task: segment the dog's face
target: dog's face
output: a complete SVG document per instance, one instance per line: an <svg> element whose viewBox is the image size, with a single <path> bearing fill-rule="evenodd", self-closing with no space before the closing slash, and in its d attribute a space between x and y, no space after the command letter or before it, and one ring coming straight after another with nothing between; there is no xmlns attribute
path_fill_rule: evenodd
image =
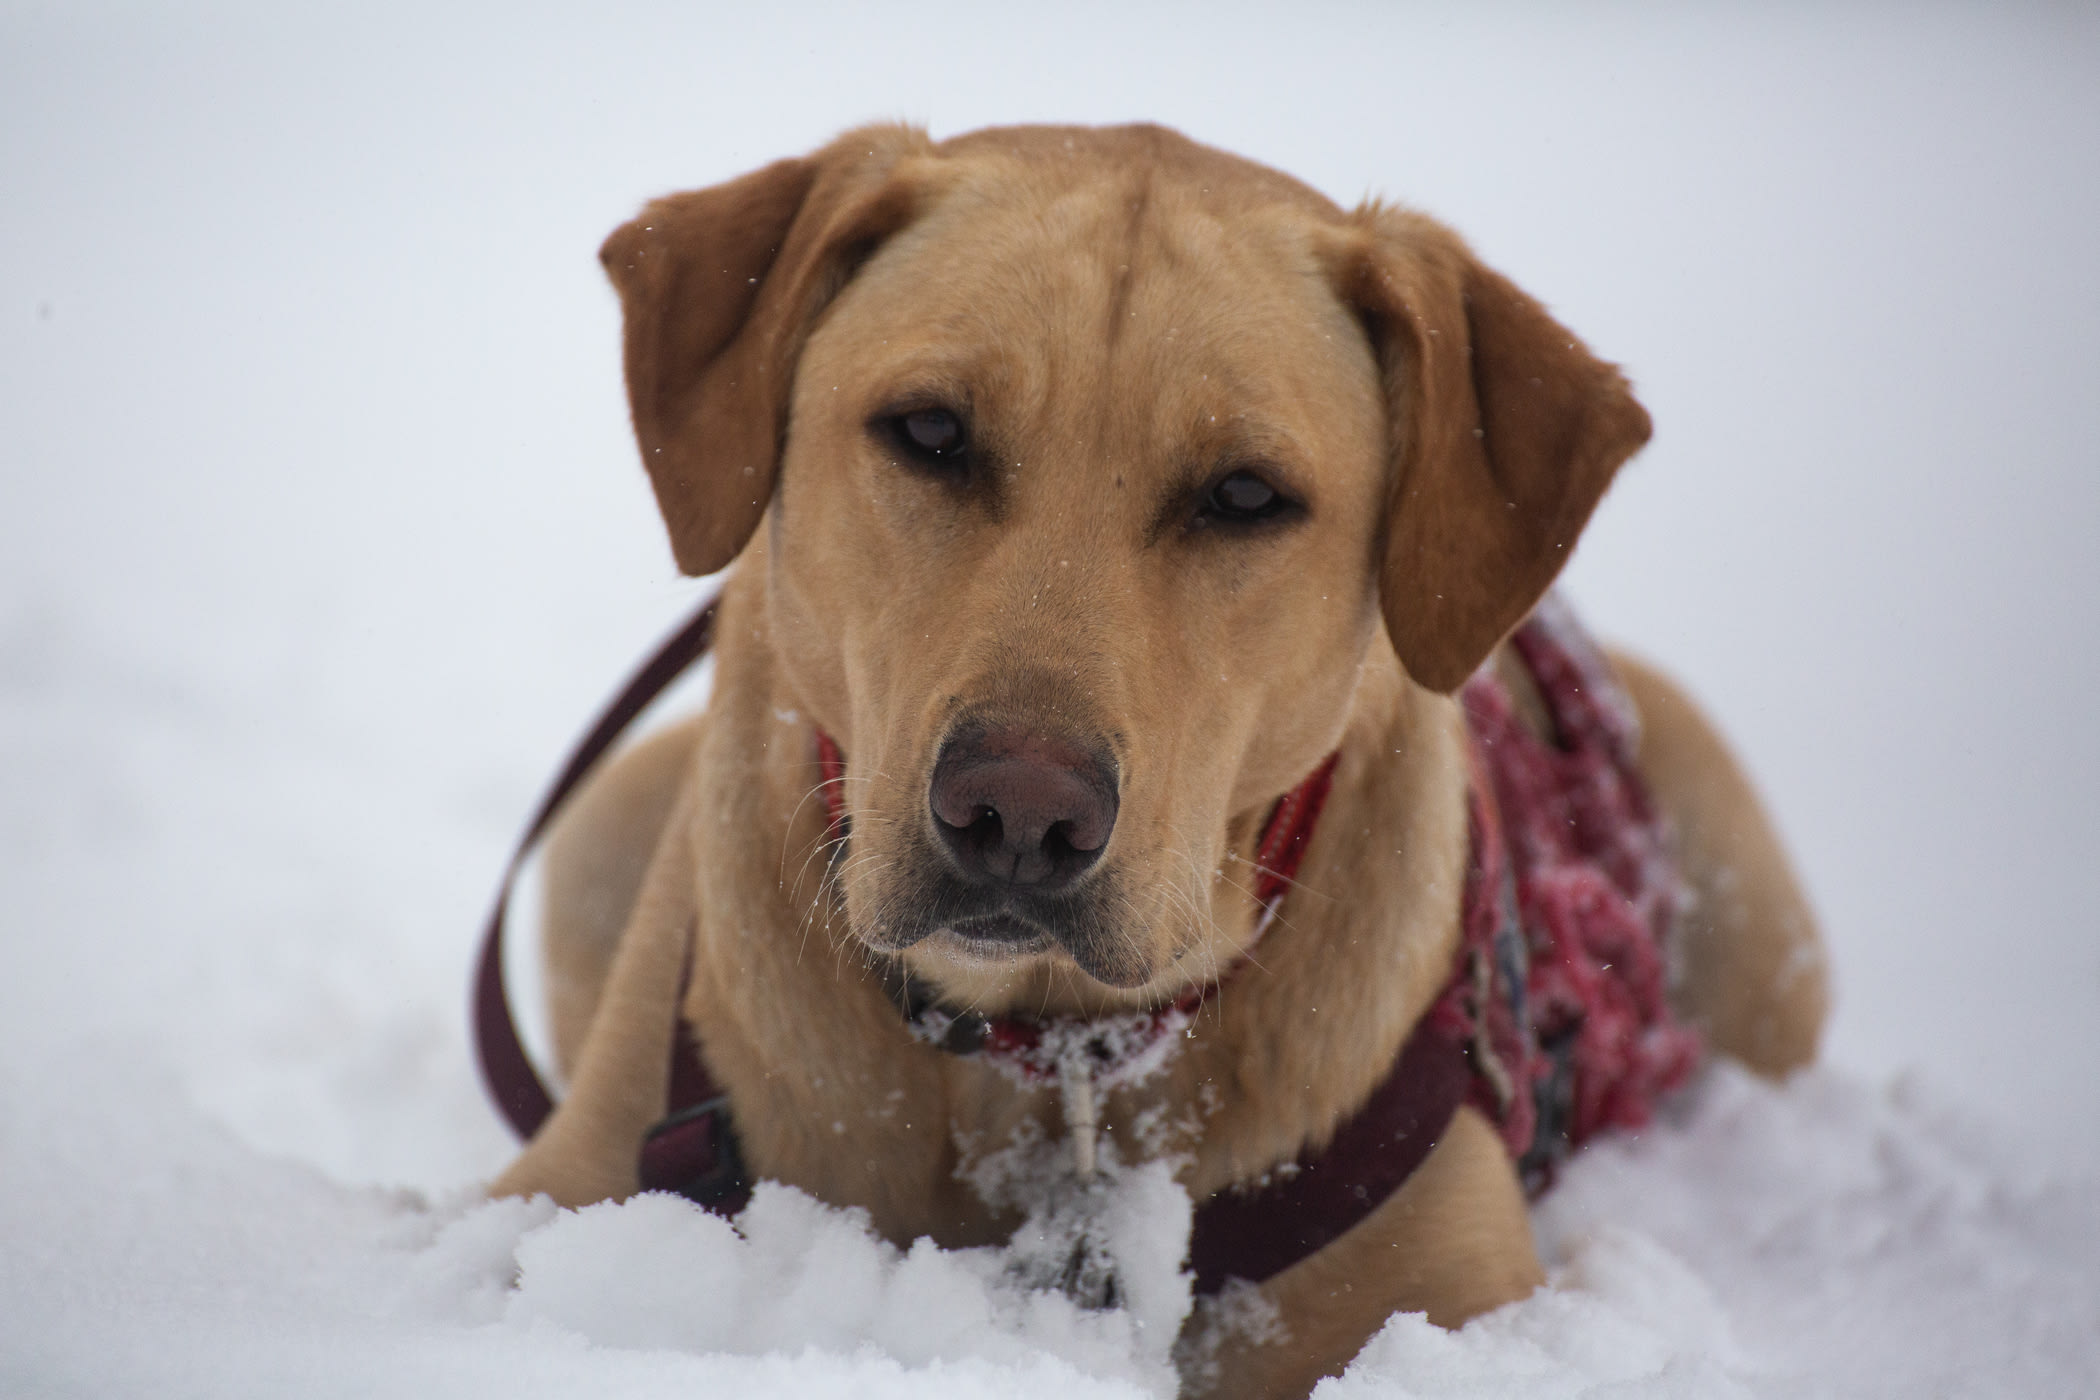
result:
<svg viewBox="0 0 2100 1400"><path fill-rule="evenodd" d="M1296 784L1335 743L1356 668L1375 629L1374 540L1383 484L1383 409L1371 349L1287 217L1231 217L1231 192L1099 160L1059 171L995 159L882 246L830 305L803 352L769 534L769 582L791 680L848 752L853 855L840 877L852 930L878 949L918 949L913 960L952 986L960 969L1068 959L1095 981L1124 989L1188 975L1188 959L1207 952L1229 821Z"/></svg>
<svg viewBox="0 0 2100 1400"><path fill-rule="evenodd" d="M1435 690L1455 687L1546 586L1617 463L1644 439L1647 423L1615 374L1433 224L1369 209L1350 217L1283 177L1152 130L987 132L934 148L912 132L874 130L718 189L660 202L606 245L624 299L637 431L684 566L714 569L760 529L774 647L793 696L846 750L851 849L836 873L852 935L975 1004L1109 1004L1155 997L1211 974L1247 931L1253 872L1230 856L1272 802L1334 749L1382 620L1411 675Z"/></svg>

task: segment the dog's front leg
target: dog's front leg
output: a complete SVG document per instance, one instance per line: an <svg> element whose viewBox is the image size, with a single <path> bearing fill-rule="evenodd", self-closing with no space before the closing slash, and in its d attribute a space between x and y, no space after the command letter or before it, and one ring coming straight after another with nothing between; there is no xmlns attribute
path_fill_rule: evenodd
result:
<svg viewBox="0 0 2100 1400"><path fill-rule="evenodd" d="M682 795L664 828L623 934L577 1061L568 1093L520 1156L489 1188L493 1196L517 1196L544 1193L568 1208L628 1196L638 1190L638 1152L645 1132L664 1113L668 1073L666 1046L672 1045L682 973L695 915L690 798Z"/></svg>
<svg viewBox="0 0 2100 1400"><path fill-rule="evenodd" d="M1441 1141L1407 1182L1372 1214L1336 1241L1264 1283L1259 1290L1273 1321L1247 1336L1224 1330L1211 1345L1188 1346L1187 1391L1210 1400L1278 1400L1306 1395L1322 1377L1338 1374L1390 1316L1399 1312L1425 1312L1431 1322L1447 1328L1530 1293L1543 1281L1521 1186L1496 1131L1476 1110L1460 1108ZM1191 1328L1207 1325L1200 1313Z"/></svg>

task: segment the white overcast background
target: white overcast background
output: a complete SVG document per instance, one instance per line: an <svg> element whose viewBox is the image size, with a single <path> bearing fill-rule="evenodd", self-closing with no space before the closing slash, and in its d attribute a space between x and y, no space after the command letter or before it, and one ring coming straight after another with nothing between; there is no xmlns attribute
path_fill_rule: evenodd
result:
<svg viewBox="0 0 2100 1400"><path fill-rule="evenodd" d="M0 1156L57 1195L0 1215L0 1254L29 1260L5 1287L69 1317L126 1315L108 1277L179 1278L222 1323L246 1266L169 1263L189 1247L133 1219L171 1127L187 1185L153 1199L249 1209L224 1179L446 1190L494 1171L511 1150L474 1083L462 1022L475 927L508 845L547 774L600 699L695 596L674 571L630 440L599 240L648 196L723 180L872 118L912 119L941 136L996 122L1155 120L1298 175L1342 202L1383 195L1437 214L1631 376L1658 429L1602 507L1565 581L1593 627L1670 667L1712 708L1765 792L1826 925L1838 995L1824 1056L1848 1094L1918 1094L2008 1159L2086 1181L2100 1152L2100 723L2100 11L2091 6L718 5L242 7L0 3L0 1028ZM29 1326L0 1316L0 1383L154 1389L152 1362L104 1373L106 1330ZM2097 1193L2084 1190L2065 1229L2094 1235ZM1708 1274L1741 1331L1763 1317ZM55 1220L98 1220L77 1256Z"/></svg>

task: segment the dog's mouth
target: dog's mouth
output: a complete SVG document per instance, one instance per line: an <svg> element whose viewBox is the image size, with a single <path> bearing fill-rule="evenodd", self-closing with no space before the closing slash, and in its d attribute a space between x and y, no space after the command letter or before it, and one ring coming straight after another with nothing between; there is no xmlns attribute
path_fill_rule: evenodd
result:
<svg viewBox="0 0 2100 1400"><path fill-rule="evenodd" d="M1114 872L1101 870L1079 888L1050 894L990 889L963 881L936 866L907 888L887 891L871 902L883 911L878 917L853 921L856 934L869 948L894 955L917 947L934 956L981 967L1063 955L1087 975L1113 988L1142 986L1153 970L1121 918L1124 908Z"/></svg>
<svg viewBox="0 0 2100 1400"><path fill-rule="evenodd" d="M963 919L940 931L963 955L984 961L1003 961L1009 958L1043 954L1059 944L1050 931L1008 912Z"/></svg>

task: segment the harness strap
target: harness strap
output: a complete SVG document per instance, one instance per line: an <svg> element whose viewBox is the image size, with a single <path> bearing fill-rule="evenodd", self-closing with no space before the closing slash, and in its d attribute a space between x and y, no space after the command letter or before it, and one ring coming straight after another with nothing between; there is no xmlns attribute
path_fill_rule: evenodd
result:
<svg viewBox="0 0 2100 1400"><path fill-rule="evenodd" d="M1411 1034L1391 1070L1360 1109L1339 1127L1327 1146L1267 1175L1253 1190L1222 1190L1195 1208L1188 1261L1197 1295L1215 1295L1232 1278L1258 1284L1327 1246L1378 1209L1413 1174L1442 1137L1465 1098L1473 1077L1465 1047L1425 1021Z"/></svg>
<svg viewBox="0 0 2100 1400"><path fill-rule="evenodd" d="M712 599L666 640L607 705L577 745L542 800L506 866L481 942L472 1005L476 1050L483 1077L498 1106L520 1138L529 1140L552 1111L554 1101L523 1047L505 993L503 973L506 911L519 869L565 800L645 708L710 648L719 600ZM674 1050L674 1081L680 1075ZM679 1034L682 1041L687 1035L681 1019Z"/></svg>

